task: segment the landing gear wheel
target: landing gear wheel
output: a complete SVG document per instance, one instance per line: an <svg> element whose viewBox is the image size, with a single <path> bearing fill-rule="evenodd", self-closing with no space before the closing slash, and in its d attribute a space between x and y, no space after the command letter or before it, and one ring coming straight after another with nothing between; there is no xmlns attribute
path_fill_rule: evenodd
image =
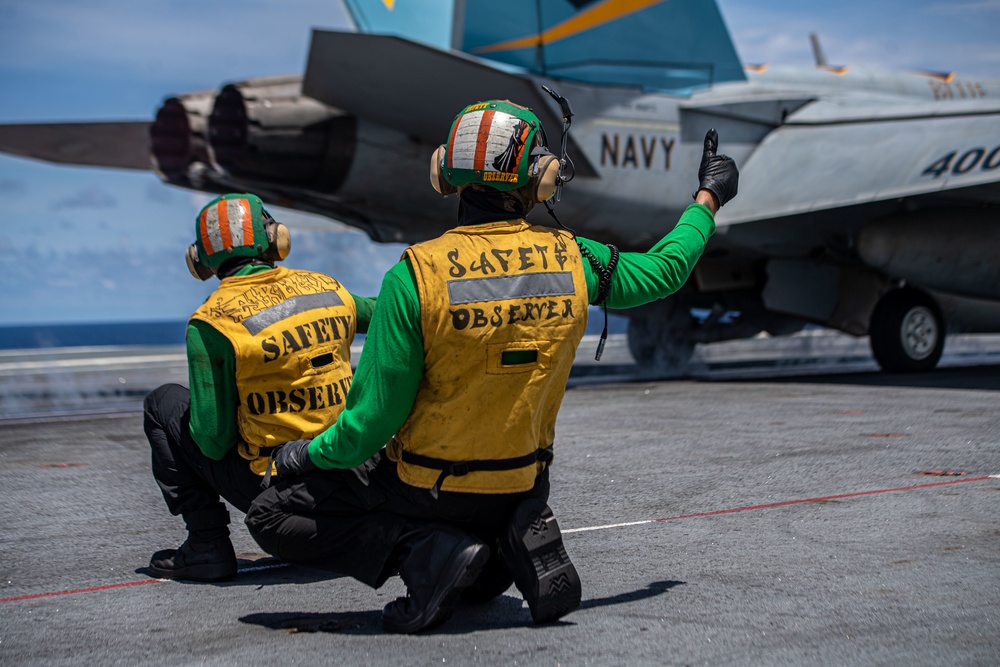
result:
<svg viewBox="0 0 1000 667"><path fill-rule="evenodd" d="M939 308L929 295L916 289L904 288L886 293L874 308L869 325L871 350L876 361L883 370L889 372L919 372L932 370L937 364L942 354L945 338L945 324Z"/></svg>

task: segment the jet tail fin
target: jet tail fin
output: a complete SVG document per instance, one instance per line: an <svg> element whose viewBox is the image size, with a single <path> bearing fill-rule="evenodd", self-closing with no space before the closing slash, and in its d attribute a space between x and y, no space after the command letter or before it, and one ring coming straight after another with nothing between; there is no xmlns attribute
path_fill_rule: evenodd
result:
<svg viewBox="0 0 1000 667"><path fill-rule="evenodd" d="M456 0L341 0L358 32L402 37L443 48L452 47L453 22L456 14Z"/></svg>
<svg viewBox="0 0 1000 667"><path fill-rule="evenodd" d="M719 82L745 80L743 68L715 0L506 0L502 2L460 2L455 19L462 22L461 50L473 55L519 66L543 75L595 84L638 86L647 89L684 95Z"/></svg>
<svg viewBox="0 0 1000 667"><path fill-rule="evenodd" d="M633 86L681 95L721 82L745 80L742 64L715 0L508 0L490 2L479 0L342 0L359 32L398 36L443 48L448 48L519 67L544 76L600 85Z"/></svg>

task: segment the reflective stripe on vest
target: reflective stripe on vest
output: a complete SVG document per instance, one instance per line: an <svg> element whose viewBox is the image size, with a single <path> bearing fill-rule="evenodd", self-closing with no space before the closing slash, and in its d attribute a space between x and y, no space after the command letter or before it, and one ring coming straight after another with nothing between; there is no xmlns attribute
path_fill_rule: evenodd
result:
<svg viewBox="0 0 1000 667"><path fill-rule="evenodd" d="M534 297L571 295L575 293L571 271L529 274L447 281L449 300L452 305L510 299L524 299Z"/></svg>
<svg viewBox="0 0 1000 667"><path fill-rule="evenodd" d="M515 493L530 489L546 464L537 455L553 444L555 420L575 353L587 323L587 291L579 250L573 238L567 233L516 221L455 228L438 238L407 249L419 292L424 350L424 372L411 414L387 449L402 481L420 488L473 493Z"/></svg>

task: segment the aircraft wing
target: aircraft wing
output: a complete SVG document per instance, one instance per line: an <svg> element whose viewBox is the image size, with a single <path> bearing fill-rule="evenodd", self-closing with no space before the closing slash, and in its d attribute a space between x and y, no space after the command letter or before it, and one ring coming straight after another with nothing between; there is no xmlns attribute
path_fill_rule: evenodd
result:
<svg viewBox="0 0 1000 667"><path fill-rule="evenodd" d="M767 135L741 165L740 194L720 215L722 224L732 224L966 188L989 189L1000 181L1000 101L956 101L943 112L940 104L923 103L854 105L848 106L821 100L803 106ZM1000 190L991 196L1000 201Z"/></svg>
<svg viewBox="0 0 1000 667"><path fill-rule="evenodd" d="M57 163L142 170L152 170L149 128L152 123L145 121L124 121L120 122L8 124L0 125L0 152Z"/></svg>
<svg viewBox="0 0 1000 667"><path fill-rule="evenodd" d="M434 145L444 142L454 116L467 105L480 100L506 98L533 109L547 129L550 148L557 147L562 121L537 83L527 77L504 71L464 54L442 50L393 36L314 30L302 93L326 104L342 109L356 116L402 132L424 143ZM569 151L578 175L595 177L597 173L574 145L571 136Z"/></svg>

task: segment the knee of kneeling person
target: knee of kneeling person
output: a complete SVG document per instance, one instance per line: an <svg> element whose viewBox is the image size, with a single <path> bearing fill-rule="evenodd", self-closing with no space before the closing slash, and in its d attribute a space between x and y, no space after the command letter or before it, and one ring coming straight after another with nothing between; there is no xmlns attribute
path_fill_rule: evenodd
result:
<svg viewBox="0 0 1000 667"><path fill-rule="evenodd" d="M172 394L178 391L186 392L188 390L181 385L174 383L168 383L158 387L147 394L144 400L144 411L148 413L154 410L159 406Z"/></svg>
<svg viewBox="0 0 1000 667"><path fill-rule="evenodd" d="M271 503L262 503L258 497L251 505L246 515L244 522L252 537L264 551L279 558L286 559L288 554L283 554L281 547L282 541L280 537L283 531L283 524L294 516L275 508ZM262 495L267 496L266 492Z"/></svg>

